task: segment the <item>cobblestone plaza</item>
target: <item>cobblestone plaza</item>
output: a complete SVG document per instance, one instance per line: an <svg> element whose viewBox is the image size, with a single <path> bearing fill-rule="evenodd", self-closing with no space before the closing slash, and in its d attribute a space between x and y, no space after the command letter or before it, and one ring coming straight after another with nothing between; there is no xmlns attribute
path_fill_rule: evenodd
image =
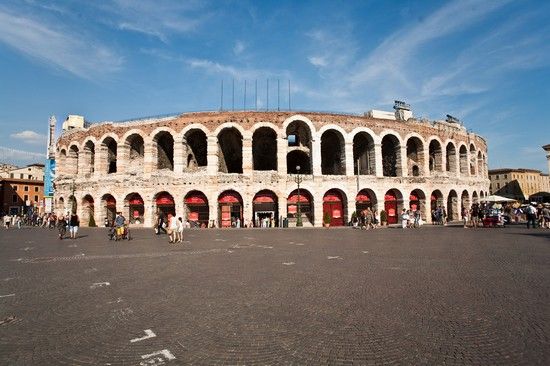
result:
<svg viewBox="0 0 550 366"><path fill-rule="evenodd" d="M164 237L153 236L150 230L134 230L134 241L108 242L105 229L82 229L78 240L58 240L54 231L34 229L0 230L0 364L21 365L109 365L244 364L248 365L309 364L411 364L544 365L550 361L549 328L550 238L548 231L527 230L522 227L477 230L454 227L426 227L416 230L385 229L366 231L348 229L196 230L186 232L184 245L169 245Z"/></svg>

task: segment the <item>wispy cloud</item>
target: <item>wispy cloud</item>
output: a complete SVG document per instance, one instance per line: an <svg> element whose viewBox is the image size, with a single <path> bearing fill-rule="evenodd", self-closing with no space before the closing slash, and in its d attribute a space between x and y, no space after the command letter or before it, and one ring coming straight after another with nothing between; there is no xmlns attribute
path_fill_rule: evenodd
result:
<svg viewBox="0 0 550 366"><path fill-rule="evenodd" d="M0 146L0 160L4 163L13 163L17 165L21 163L42 162L45 158L45 153L43 154L21 150L9 148L9 147Z"/></svg>
<svg viewBox="0 0 550 366"><path fill-rule="evenodd" d="M245 67L240 67L224 64L210 60L204 59L189 59L184 62L190 67L197 69L201 69L208 73L213 74L227 75L236 79L263 79L271 77L277 77L285 79L288 79L289 75L288 71L275 72L267 70Z"/></svg>
<svg viewBox="0 0 550 366"><path fill-rule="evenodd" d="M26 17L12 14L0 8L0 41L16 49L20 52L34 59L65 70L81 78L92 79L101 74L114 72L120 69L124 59L112 50L98 42L78 34L74 29L68 30L60 29L48 24Z"/></svg>
<svg viewBox="0 0 550 366"><path fill-rule="evenodd" d="M233 51L235 55L240 55L246 48L246 47L245 43L239 40L237 41L236 42L234 48L233 46Z"/></svg>
<svg viewBox="0 0 550 366"><path fill-rule="evenodd" d="M9 136L15 139L20 140L26 143L31 144L45 144L47 140L47 136L46 135L42 135L30 130L25 130L20 132L12 134Z"/></svg>

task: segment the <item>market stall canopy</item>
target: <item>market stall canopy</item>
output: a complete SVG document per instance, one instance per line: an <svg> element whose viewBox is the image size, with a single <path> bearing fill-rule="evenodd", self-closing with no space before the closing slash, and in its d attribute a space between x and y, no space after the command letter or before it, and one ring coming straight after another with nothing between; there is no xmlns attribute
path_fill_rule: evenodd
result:
<svg viewBox="0 0 550 366"><path fill-rule="evenodd" d="M509 198L496 195L490 195L481 199L480 201L485 202L511 202L516 201L515 199L511 199Z"/></svg>

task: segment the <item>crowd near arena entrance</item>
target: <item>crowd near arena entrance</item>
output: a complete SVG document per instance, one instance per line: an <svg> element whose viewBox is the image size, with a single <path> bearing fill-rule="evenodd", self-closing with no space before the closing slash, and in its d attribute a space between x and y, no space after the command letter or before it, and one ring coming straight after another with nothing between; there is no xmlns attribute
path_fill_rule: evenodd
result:
<svg viewBox="0 0 550 366"><path fill-rule="evenodd" d="M221 228L234 227L243 227L243 202L242 198L238 192L232 191L226 191L219 195L218 199L219 209L219 215L218 220Z"/></svg>
<svg viewBox="0 0 550 366"><path fill-rule="evenodd" d="M344 200L343 195L339 190L333 189L325 193L323 200L323 214L324 218L327 214L330 216L330 226L345 226L344 208L345 198Z"/></svg>
<svg viewBox="0 0 550 366"><path fill-rule="evenodd" d="M208 201L206 197L202 192L196 191L190 191L185 197L184 202L186 207L187 213L187 218L192 226L197 227L207 227L209 219L209 210Z"/></svg>
<svg viewBox="0 0 550 366"><path fill-rule="evenodd" d="M274 227L278 226L278 203L277 196L272 191L266 190L262 190L255 195L253 199L253 218L255 227Z"/></svg>

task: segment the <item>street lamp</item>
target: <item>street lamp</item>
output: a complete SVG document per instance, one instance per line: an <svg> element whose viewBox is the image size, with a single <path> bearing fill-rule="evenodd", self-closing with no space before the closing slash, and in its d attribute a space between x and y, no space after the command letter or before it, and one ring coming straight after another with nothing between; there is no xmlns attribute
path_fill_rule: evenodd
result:
<svg viewBox="0 0 550 366"><path fill-rule="evenodd" d="M297 214L296 227L302 227L302 217L301 213L300 192L300 184L303 180L303 177L300 176L300 167L299 164L296 168L297 173L294 179L297 184L297 196L298 194L297 203Z"/></svg>

